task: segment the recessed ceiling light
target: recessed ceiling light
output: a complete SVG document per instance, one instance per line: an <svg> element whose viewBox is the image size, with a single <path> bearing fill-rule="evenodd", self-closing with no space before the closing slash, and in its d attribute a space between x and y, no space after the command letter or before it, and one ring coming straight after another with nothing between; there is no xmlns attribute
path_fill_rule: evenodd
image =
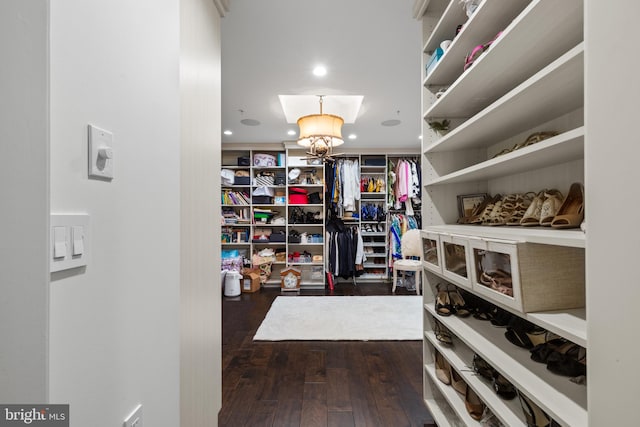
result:
<svg viewBox="0 0 640 427"><path fill-rule="evenodd" d="M390 127L399 125L401 122L400 120L396 119L389 119L391 120L386 120L382 122L381 123L382 126L385 126Z"/></svg>
<svg viewBox="0 0 640 427"><path fill-rule="evenodd" d="M357 135L355 134L349 134L348 136L348 140L349 139L353 140L357 138Z"/></svg>
<svg viewBox="0 0 640 427"><path fill-rule="evenodd" d="M295 135L296 133L296 131L294 130L290 130L286 133L289 135Z"/></svg>
<svg viewBox="0 0 640 427"><path fill-rule="evenodd" d="M243 119L239 121L244 125L251 126L256 126L260 125L260 122L258 120L252 119Z"/></svg>
<svg viewBox="0 0 640 427"><path fill-rule="evenodd" d="M327 68L321 65L317 65L313 70L313 74L316 76L321 77L326 75L327 73Z"/></svg>
<svg viewBox="0 0 640 427"><path fill-rule="evenodd" d="M223 133L226 135L231 135L234 133L230 130L225 130Z"/></svg>

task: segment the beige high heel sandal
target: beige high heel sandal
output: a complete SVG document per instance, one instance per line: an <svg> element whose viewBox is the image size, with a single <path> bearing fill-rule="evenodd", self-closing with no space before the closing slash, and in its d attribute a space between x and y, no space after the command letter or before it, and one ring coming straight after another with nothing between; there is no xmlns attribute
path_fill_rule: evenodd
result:
<svg viewBox="0 0 640 427"><path fill-rule="evenodd" d="M551 227L560 229L580 227L584 217L584 190L581 183L575 183L571 185L568 195L560 207L551 223Z"/></svg>
<svg viewBox="0 0 640 427"><path fill-rule="evenodd" d="M520 225L525 226L536 226L540 225L540 222L542 207L545 198L544 194L547 190L542 190L535 196L524 215L520 221Z"/></svg>
<svg viewBox="0 0 640 427"><path fill-rule="evenodd" d="M542 206L540 218L540 225L545 226L550 226L555 216L562 204L563 197L562 193L557 190L553 189L544 193L546 198Z"/></svg>
<svg viewBox="0 0 640 427"><path fill-rule="evenodd" d="M451 384L451 367L444 357L443 358L442 354L436 351L434 359L435 361L435 373L437 378L443 383L447 385Z"/></svg>

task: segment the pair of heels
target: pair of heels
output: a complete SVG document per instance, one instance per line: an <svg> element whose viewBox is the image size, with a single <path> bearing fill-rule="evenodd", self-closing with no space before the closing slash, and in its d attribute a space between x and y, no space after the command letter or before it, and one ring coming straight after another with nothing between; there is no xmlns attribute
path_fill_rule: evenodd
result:
<svg viewBox="0 0 640 427"><path fill-rule="evenodd" d="M562 204L563 196L561 192L555 189L554 189L540 191L533 199L527 210L520 221L520 225L525 226L550 226Z"/></svg>
<svg viewBox="0 0 640 427"><path fill-rule="evenodd" d="M586 349L578 345L558 337L536 345L530 349L531 355L531 359L540 363L546 363L548 370L558 375L570 377L577 377L586 375Z"/></svg>
<svg viewBox="0 0 640 427"><path fill-rule="evenodd" d="M436 375L440 381L447 378L449 382L444 384L451 384L454 390L464 396L464 405L472 419L477 421L481 421L485 406L484 403L473 389L469 387L460 374L447 363L449 370L449 375L441 379L438 375L438 367L436 367ZM447 375L442 371L440 375ZM441 359L446 363L441 354ZM439 353L435 353L437 358ZM442 366L441 369L445 369Z"/></svg>
<svg viewBox="0 0 640 427"><path fill-rule="evenodd" d="M492 271L482 271L479 279L480 283L490 288L508 296L513 296L513 289L512 278L511 273L500 269L497 269Z"/></svg>
<svg viewBox="0 0 640 427"><path fill-rule="evenodd" d="M560 427L560 425L530 399L519 391L518 394L521 405L526 421L528 427Z"/></svg>
<svg viewBox="0 0 640 427"><path fill-rule="evenodd" d="M440 290L440 283L437 286L437 293L435 303L435 307L436 313L442 316L449 316L453 314L460 317L467 317L471 315L471 309L468 307L459 291L455 288L452 290Z"/></svg>
<svg viewBox="0 0 640 427"><path fill-rule="evenodd" d="M515 144L512 148L508 149L504 149L497 153L493 158L499 157L499 156L510 153L514 151L531 145L559 134L555 131L543 131L541 132L537 132L529 135L525 141L520 143Z"/></svg>
<svg viewBox="0 0 640 427"><path fill-rule="evenodd" d="M453 342L451 334L434 316L433 319L433 329L435 337L439 342L447 346L453 345Z"/></svg>
<svg viewBox="0 0 640 427"><path fill-rule="evenodd" d="M488 222L490 218L491 214L496 206L502 204L502 196L499 194L497 194L493 197L487 197L483 203L474 211L469 219L464 223L473 224L482 224Z"/></svg>
<svg viewBox="0 0 640 427"><path fill-rule="evenodd" d="M560 338L559 336L540 327L530 322L513 315L513 319L509 322L505 336L511 343L519 347L530 350L536 346Z"/></svg>
<svg viewBox="0 0 640 427"><path fill-rule="evenodd" d="M508 380L477 354L474 354L473 361L473 370L479 375L492 383L493 388L497 395L503 399L507 400L511 400L515 398L517 394L517 390Z"/></svg>

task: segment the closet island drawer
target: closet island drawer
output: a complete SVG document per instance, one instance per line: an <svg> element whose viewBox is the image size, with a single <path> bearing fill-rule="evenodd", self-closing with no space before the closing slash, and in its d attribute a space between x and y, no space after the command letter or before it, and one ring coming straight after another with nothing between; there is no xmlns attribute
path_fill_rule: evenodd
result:
<svg viewBox="0 0 640 427"><path fill-rule="evenodd" d="M585 276L584 249L569 247L477 238L470 238L469 242L470 252L472 287L474 291L488 299L524 313L530 312L585 307Z"/></svg>

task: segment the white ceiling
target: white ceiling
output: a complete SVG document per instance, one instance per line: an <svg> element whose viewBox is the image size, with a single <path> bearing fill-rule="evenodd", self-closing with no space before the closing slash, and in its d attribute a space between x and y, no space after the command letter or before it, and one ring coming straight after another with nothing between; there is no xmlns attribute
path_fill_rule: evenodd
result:
<svg viewBox="0 0 640 427"><path fill-rule="evenodd" d="M222 19L222 130L232 130L233 135L222 135L222 143L272 143L296 139L298 130L296 124L288 124L278 95L363 95L362 104L354 124L344 124L345 148L419 148L421 127L421 23L412 17L412 0L231 0L229 13ZM311 71L319 63L327 67L327 76L315 77ZM240 123L244 119L257 120L261 125L249 126ZM382 126L382 121L401 120L398 126ZM357 135L357 140L347 140L346 136L352 133ZM336 114L324 104L323 113ZM288 136L288 130L296 130L296 135Z"/></svg>

